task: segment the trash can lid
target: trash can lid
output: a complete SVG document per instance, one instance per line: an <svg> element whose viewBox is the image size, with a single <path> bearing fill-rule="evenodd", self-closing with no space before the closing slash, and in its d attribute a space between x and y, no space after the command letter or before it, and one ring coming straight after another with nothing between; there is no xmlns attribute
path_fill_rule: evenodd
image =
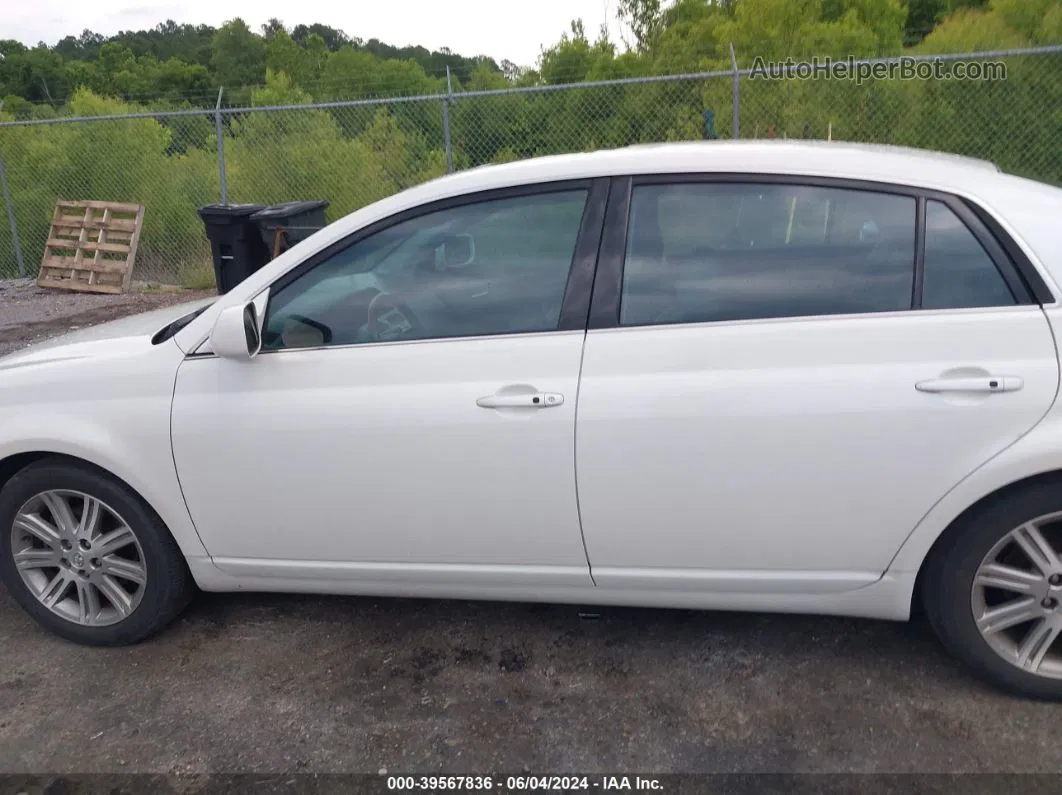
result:
<svg viewBox="0 0 1062 795"><path fill-rule="evenodd" d="M198 208L198 213L203 219L210 218L245 218L266 207L266 205L258 204L213 204Z"/></svg>
<svg viewBox="0 0 1062 795"><path fill-rule="evenodd" d="M293 201L269 206L254 213L252 217L254 221L273 219L282 219L296 216L329 206L330 202L326 200L305 200L301 201Z"/></svg>

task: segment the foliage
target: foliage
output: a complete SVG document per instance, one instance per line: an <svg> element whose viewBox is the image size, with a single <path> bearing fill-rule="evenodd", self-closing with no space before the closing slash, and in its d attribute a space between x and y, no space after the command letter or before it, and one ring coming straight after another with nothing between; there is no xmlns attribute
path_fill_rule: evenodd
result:
<svg viewBox="0 0 1062 795"><path fill-rule="evenodd" d="M397 48L374 39L365 42L322 24L298 25L289 31L279 20L271 19L257 33L238 17L216 29L205 25L180 25L170 20L147 31L124 31L108 38L86 29L79 37L68 36L50 48L42 44L30 48L15 40L0 40L0 97L9 96L61 108L77 89L84 87L101 94L136 101L163 99L175 104L187 101L202 105L223 86L230 97L244 102L253 88L264 85L266 68L284 72L316 99L356 99L374 95L418 93L449 70L462 77L483 66L501 75L501 69L493 60L483 57L466 58L444 49L432 52L422 47ZM359 69L351 73L351 62ZM361 56L353 62L350 54Z"/></svg>
<svg viewBox="0 0 1062 795"><path fill-rule="evenodd" d="M330 220L392 193L446 172L442 104L447 103L455 168L642 142L701 138L710 113L719 136L731 136L732 82L728 77L549 90L550 86L652 75L731 69L730 44L741 67L765 59L923 54L1018 47L1062 41L1062 0L624 0L618 6L631 48L618 47L604 29L590 37L579 20L542 54L534 68L412 47L400 49L317 24L288 28L272 19L256 33L238 18L216 29L168 22L149 31L126 32L107 38L87 31L50 47L0 40L0 121L202 108L188 115L0 128L0 156L7 171L25 256L31 269L39 259L56 198L140 201L147 209L137 268L142 277L197 284L210 278L210 256L196 208L219 200L220 183L213 103L222 83L230 106L222 126L228 194L231 201L267 203L325 197ZM1055 143L1062 124L1062 57L1009 58L1007 81L891 80L770 80L746 77L741 82L741 134L879 141L939 149L992 159L1009 171L1062 182L1062 152ZM263 112L259 108L372 97L406 98L388 103ZM9 237L0 217L0 276L12 274L14 262ZM517 87L532 91L461 96ZM455 95L447 101L447 67Z"/></svg>
<svg viewBox="0 0 1062 795"><path fill-rule="evenodd" d="M214 36L211 44L212 62L217 80L222 86L240 87L262 83L265 75L265 65L266 45L262 38L251 31L242 19L236 19L222 26Z"/></svg>

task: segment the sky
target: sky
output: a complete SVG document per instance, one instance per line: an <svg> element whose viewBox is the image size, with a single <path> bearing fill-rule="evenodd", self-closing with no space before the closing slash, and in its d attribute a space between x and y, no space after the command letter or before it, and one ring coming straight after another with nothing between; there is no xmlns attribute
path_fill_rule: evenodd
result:
<svg viewBox="0 0 1062 795"><path fill-rule="evenodd" d="M537 0L526 4L503 0L331 0L185 0L176 3L169 0L0 0L0 39L15 39L32 46L40 41L52 45L69 34L77 36L86 28L108 36L122 30L148 29L170 18L177 22L218 26L233 17L241 17L255 30L270 17L277 17L288 27L319 22L366 40L374 38L395 46L420 45L432 50L446 47L463 56L485 55L530 67L536 63L542 45L552 44L567 30L572 19L582 18L588 35L593 38L606 18L615 32L615 0Z"/></svg>

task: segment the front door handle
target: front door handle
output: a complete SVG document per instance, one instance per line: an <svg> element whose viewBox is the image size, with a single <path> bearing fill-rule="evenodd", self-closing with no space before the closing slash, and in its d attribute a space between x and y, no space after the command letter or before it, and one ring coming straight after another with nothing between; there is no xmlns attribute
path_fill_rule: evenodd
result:
<svg viewBox="0 0 1062 795"><path fill-rule="evenodd" d="M973 377L939 378L918 382L915 386L918 391L929 393L944 393L948 392L971 393L988 393L1017 391L1023 387L1024 383L1022 378L1014 376L978 376Z"/></svg>
<svg viewBox="0 0 1062 795"><path fill-rule="evenodd" d="M479 398L476 402L478 407L489 408L534 408L538 409L555 407L563 404L564 396L558 393L538 392L531 393L509 394L497 394Z"/></svg>

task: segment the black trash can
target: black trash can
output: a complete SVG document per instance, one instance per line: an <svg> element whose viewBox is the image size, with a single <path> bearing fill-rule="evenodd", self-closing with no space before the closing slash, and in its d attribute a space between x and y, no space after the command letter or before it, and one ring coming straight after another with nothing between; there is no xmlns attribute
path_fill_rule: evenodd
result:
<svg viewBox="0 0 1062 795"><path fill-rule="evenodd" d="M198 212L204 223L211 246L218 294L226 293L269 261L270 254L259 233L257 225L250 220L252 215L266 206L259 204L215 204L199 208Z"/></svg>
<svg viewBox="0 0 1062 795"><path fill-rule="evenodd" d="M306 201L294 201L270 206L259 210L252 215L251 219L258 227L261 239L272 256L307 238L326 225L325 211L331 202L325 200L310 200Z"/></svg>

